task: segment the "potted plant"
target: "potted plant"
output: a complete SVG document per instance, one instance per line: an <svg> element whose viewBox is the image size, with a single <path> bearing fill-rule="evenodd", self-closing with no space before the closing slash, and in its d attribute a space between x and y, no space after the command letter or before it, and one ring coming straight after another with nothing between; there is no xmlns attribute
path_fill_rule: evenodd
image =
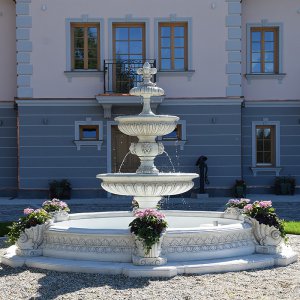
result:
<svg viewBox="0 0 300 300"><path fill-rule="evenodd" d="M233 193L234 197L239 198L245 198L246 196L246 184L244 180L236 180L235 184L233 188Z"/></svg>
<svg viewBox="0 0 300 300"><path fill-rule="evenodd" d="M244 208L244 213L248 218L248 222L252 224L252 230L255 238L258 244L264 246L276 246L280 244L282 240L286 240L286 235L283 224L283 220L279 219L273 207L271 201L256 201L252 204L247 204Z"/></svg>
<svg viewBox="0 0 300 300"><path fill-rule="evenodd" d="M242 198L240 199L231 199L227 202L226 207L225 213L227 216L227 218L236 218L236 219L240 217L244 211L245 210L243 210L246 205L250 203L250 200L248 199Z"/></svg>
<svg viewBox="0 0 300 300"><path fill-rule="evenodd" d="M142 210L138 210L134 212L134 216L136 217L129 225L131 233L134 235L137 255L141 257L148 257L150 258L155 257L159 257L161 252L162 237L168 225L165 219L165 215L154 209L146 209Z"/></svg>
<svg viewBox="0 0 300 300"><path fill-rule="evenodd" d="M70 199L71 197L71 186L70 182L66 179L64 179L60 181L54 180L49 183L49 194L50 198L66 199Z"/></svg>
<svg viewBox="0 0 300 300"><path fill-rule="evenodd" d="M41 251L40 247L43 241L44 237L44 232L49 228L50 224L51 215L43 209L36 209L36 210L27 207L24 211L24 216L19 219L18 222L14 222L10 228L8 235L8 239L7 243L13 245L11 244L16 244L17 248L17 254L27 256L32 256L41 255Z"/></svg>
<svg viewBox="0 0 300 300"><path fill-rule="evenodd" d="M50 214L54 220L54 222L56 222L68 220L68 213L70 210L68 206L65 202L58 200L60 199L53 198L52 200L48 200L46 201L42 204L42 208Z"/></svg>
<svg viewBox="0 0 300 300"><path fill-rule="evenodd" d="M288 176L284 176L280 177L276 177L275 180L274 186L275 194L278 195L293 195L295 191L295 184L296 186L295 178Z"/></svg>

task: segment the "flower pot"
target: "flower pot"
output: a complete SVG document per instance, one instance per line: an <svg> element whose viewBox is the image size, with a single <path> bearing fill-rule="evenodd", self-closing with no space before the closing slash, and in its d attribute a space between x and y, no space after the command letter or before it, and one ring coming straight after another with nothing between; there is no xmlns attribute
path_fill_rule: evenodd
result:
<svg viewBox="0 0 300 300"><path fill-rule="evenodd" d="M245 198L246 196L246 188L243 186L235 186L235 197L240 198Z"/></svg>
<svg viewBox="0 0 300 300"><path fill-rule="evenodd" d="M262 246L277 246L284 241L279 230L275 227L260 223L255 219L253 218L247 218L246 221L252 225L252 232L257 243Z"/></svg>
<svg viewBox="0 0 300 300"><path fill-rule="evenodd" d="M242 213L243 215L244 210L236 207L229 207L225 210L224 214L224 218L233 219L238 219L242 218Z"/></svg>
<svg viewBox="0 0 300 300"><path fill-rule="evenodd" d="M52 216L53 222L58 222L67 221L69 219L69 215L68 212L61 210L59 211L51 212L50 215Z"/></svg>
<svg viewBox="0 0 300 300"><path fill-rule="evenodd" d="M137 256L149 258L155 258L160 256L161 252L161 247L163 238L163 234L160 238L158 242L153 245L152 246L149 252L150 253L147 253L147 249L145 248L143 243L138 237L134 235L135 243L135 253Z"/></svg>
<svg viewBox="0 0 300 300"><path fill-rule="evenodd" d="M283 195L290 195L291 193L291 184L289 183L281 183L280 186L280 193Z"/></svg>

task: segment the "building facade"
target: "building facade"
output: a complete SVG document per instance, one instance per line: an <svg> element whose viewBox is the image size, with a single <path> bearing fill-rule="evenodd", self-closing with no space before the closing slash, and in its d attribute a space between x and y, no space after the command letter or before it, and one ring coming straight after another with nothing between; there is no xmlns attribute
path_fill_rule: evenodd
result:
<svg viewBox="0 0 300 300"><path fill-rule="evenodd" d="M172 134L161 138L177 172L197 172L196 160L202 155L207 156L209 184L206 190L212 195L229 195L236 179L244 179L250 192L270 192L276 176L293 176L300 183L300 86L298 82L300 71L297 55L300 51L300 40L295 31L300 24L300 2L292 0L190 0L187 4L179 0L125 1L112 0L104 4L96 0L38 0L3 0L0 4L0 39L0 195L18 195L22 197L43 197L47 195L50 181L66 179L71 183L74 197L93 197L107 195L100 187L96 174L110 172L134 172L139 164L136 157L128 155L122 164L133 138L123 135L117 128L114 117L127 114L135 114L141 111L140 99L128 95L128 90L141 80L134 72L146 60L158 69L155 80L165 91L165 97L152 99L153 110L160 114L172 114L180 117L180 122ZM157 157L156 164L160 170L168 172L174 170L166 154Z"/></svg>

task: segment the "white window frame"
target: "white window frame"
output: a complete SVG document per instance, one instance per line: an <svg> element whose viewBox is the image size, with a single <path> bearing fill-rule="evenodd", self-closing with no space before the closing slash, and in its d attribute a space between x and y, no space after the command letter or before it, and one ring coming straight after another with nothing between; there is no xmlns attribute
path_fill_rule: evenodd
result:
<svg viewBox="0 0 300 300"><path fill-rule="evenodd" d="M251 169L253 173L254 177L255 176L260 172L275 172L277 177L279 174L282 168L280 166L280 121L272 121L264 120L262 121L253 121L252 124L252 164ZM262 166L257 166L256 140L256 127L259 126L274 126L275 130L275 166L266 167Z"/></svg>
<svg viewBox="0 0 300 300"><path fill-rule="evenodd" d="M87 117L85 121L75 121L75 138L74 143L76 146L78 151L79 150L80 150L82 146L96 146L99 151L101 150L101 148L103 141L103 122L101 121L92 121L92 119ZM86 126L90 126L90 125L94 126L98 126L99 133L98 140L80 140L80 126L83 126L81 125Z"/></svg>

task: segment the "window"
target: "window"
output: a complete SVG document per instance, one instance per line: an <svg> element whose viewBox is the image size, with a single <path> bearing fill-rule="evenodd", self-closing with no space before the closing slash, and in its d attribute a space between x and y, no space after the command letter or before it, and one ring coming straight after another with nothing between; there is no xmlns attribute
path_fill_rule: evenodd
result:
<svg viewBox="0 0 300 300"><path fill-rule="evenodd" d="M268 125L262 126L264 125L258 125L260 126L256 126L256 165L261 167L266 166L274 166L275 164L275 127L273 126Z"/></svg>
<svg viewBox="0 0 300 300"><path fill-rule="evenodd" d="M100 50L99 46L100 38L100 33L99 35L100 28L99 24L95 23L71 23L71 35L72 39L71 44L72 70L100 70Z"/></svg>
<svg viewBox="0 0 300 300"><path fill-rule="evenodd" d="M270 121L265 118L263 118L267 120L259 121L252 121L252 162L251 169L255 177L259 173L267 172L268 173L275 173L277 177L282 169L280 166L280 121Z"/></svg>
<svg viewBox="0 0 300 300"><path fill-rule="evenodd" d="M162 137L163 142L164 141L168 141L168 140L170 141L175 140L179 141L182 140L182 125L180 124L178 124L174 130L170 133Z"/></svg>
<svg viewBox="0 0 300 300"><path fill-rule="evenodd" d="M103 141L103 122L101 121L94 121L93 122L91 118L86 118L86 121L75 121L75 138L74 142L77 147L77 150L80 150L82 146L96 146L98 150L101 150L102 143Z"/></svg>
<svg viewBox="0 0 300 300"><path fill-rule="evenodd" d="M279 73L279 27L251 27L250 34L250 67L251 73L275 74Z"/></svg>
<svg viewBox="0 0 300 300"><path fill-rule="evenodd" d="M159 23L159 28L158 32L159 38L159 64L161 70L171 70L180 71L188 69L187 53L187 38L188 34L187 29L187 22L175 22L173 23Z"/></svg>
<svg viewBox="0 0 300 300"><path fill-rule="evenodd" d="M79 125L80 136L80 140L98 140L99 138L99 126L95 125Z"/></svg>

